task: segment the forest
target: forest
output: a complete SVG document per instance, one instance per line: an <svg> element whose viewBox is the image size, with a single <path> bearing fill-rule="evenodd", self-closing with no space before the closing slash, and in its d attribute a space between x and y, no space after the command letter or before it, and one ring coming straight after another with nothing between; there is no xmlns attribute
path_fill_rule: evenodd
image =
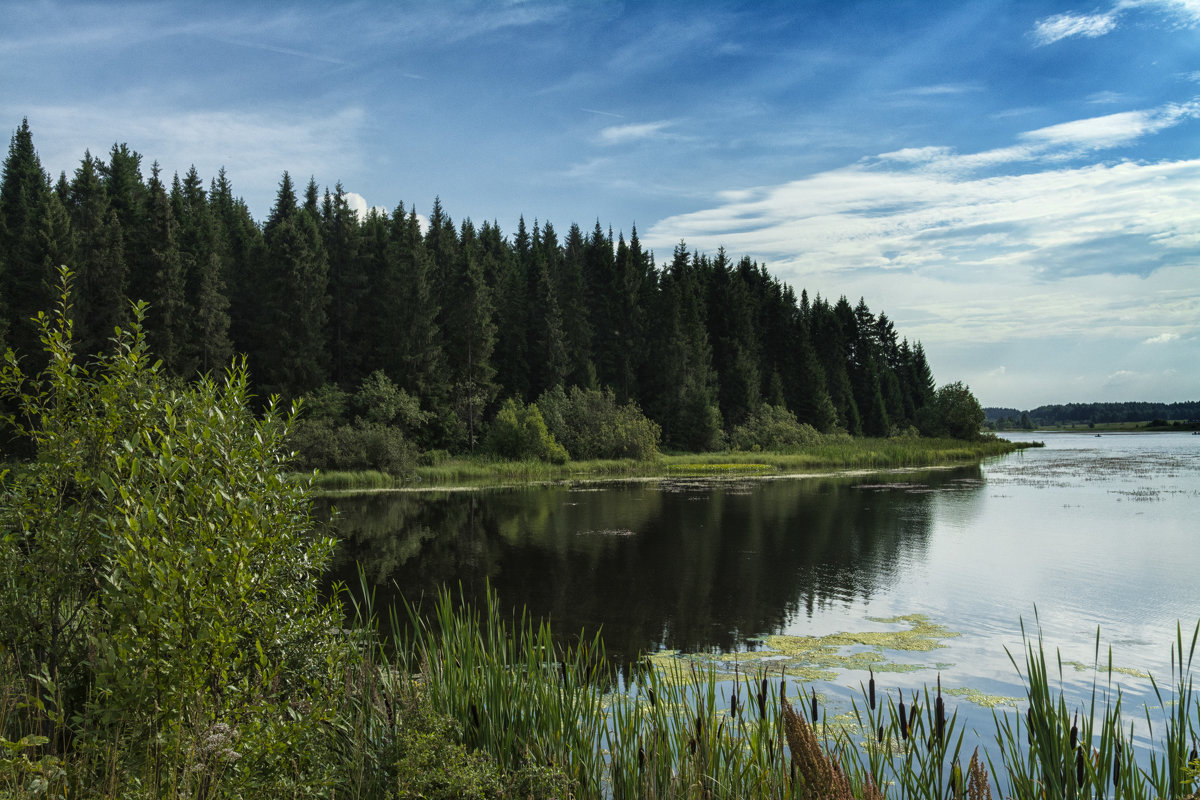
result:
<svg viewBox="0 0 1200 800"><path fill-rule="evenodd" d="M1181 421L1200 422L1200 401L1170 403L1154 402L1103 402L1044 405L1027 411L1022 411L1012 408L989 407L984 409L986 420L989 424L1005 423L1012 427L1032 427L1042 425L1117 423L1133 423L1159 421Z"/></svg>
<svg viewBox="0 0 1200 800"><path fill-rule="evenodd" d="M693 252L681 241L662 264L631 232L572 224L561 234L549 220L521 221L511 236L493 222L454 221L436 198L426 220L400 202L389 216L373 211L362 218L348 206L341 185L322 190L312 178L302 190L285 171L266 222L257 222L223 170L206 182L194 169L168 177L126 144L115 144L104 159L85 152L73 174L53 178L42 168L27 119L12 136L0 183L0 346L22 354L29 372L41 368L36 314L51 308L60 264L74 271L73 318L80 353L99 353L131 316L131 299L150 303L145 328L150 349L168 375L185 380L226 369L237 354L247 358L251 393L262 406L269 397L308 402L308 424L297 440L320 461L346 467L387 464L396 452L470 453L486 444L490 423L501 412L520 423L542 415L548 404L562 410L604 407L616 424L639 424L666 449L696 452L729 446L740 426L773 421L872 437L906 434L975 436L984 416L966 386L951 384L940 398L924 350L901 336L885 313L872 311L865 302L798 294L752 258ZM951 406L965 401L965 416Z"/></svg>

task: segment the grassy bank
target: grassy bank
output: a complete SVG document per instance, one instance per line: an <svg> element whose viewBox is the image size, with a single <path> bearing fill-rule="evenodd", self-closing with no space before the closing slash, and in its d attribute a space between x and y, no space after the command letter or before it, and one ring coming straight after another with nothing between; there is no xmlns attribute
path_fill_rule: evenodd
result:
<svg viewBox="0 0 1200 800"><path fill-rule="evenodd" d="M417 467L410 475L399 476L376 472L318 472L316 486L321 491L416 488L470 487L578 480L688 476L775 476L844 470L914 468L969 463L1030 446L993 438L974 441L901 437L885 439L831 437L825 441L790 452L756 452L730 451L694 454L665 454L649 460L587 460L555 464L539 461L508 461L485 456L459 456L431 465Z"/></svg>

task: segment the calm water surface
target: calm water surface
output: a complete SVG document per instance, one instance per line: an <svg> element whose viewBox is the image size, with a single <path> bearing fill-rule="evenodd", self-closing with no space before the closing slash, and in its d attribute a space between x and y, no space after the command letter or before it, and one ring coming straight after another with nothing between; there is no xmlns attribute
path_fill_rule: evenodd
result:
<svg viewBox="0 0 1200 800"><path fill-rule="evenodd" d="M360 561L384 603L461 584L468 596L480 597L488 580L503 602L549 618L561 634L601 628L610 653L621 659L664 648L695 654L750 649L763 634L821 635L833 632L888 629L871 619L918 613L961 634L933 653L909 654L905 660L924 665L919 671L881 677L881 683L913 688L935 681L1010 697L1024 694L1005 647L1021 659L1021 620L1066 661L1093 662L1098 627L1104 660L1111 646L1113 664L1169 678L1169 657L1178 621L1189 639L1200 613L1200 437L1183 434L1037 434L1047 445L966 468L834 478L715 481L676 480L455 492L392 493L338 498L339 576L350 582ZM824 688L833 703L846 703L866 674L847 669ZM1063 675L1068 694L1089 690L1094 674L1067 666ZM1121 672L1113 678L1129 696L1146 698L1150 682ZM991 713L961 702L966 717L990 726Z"/></svg>

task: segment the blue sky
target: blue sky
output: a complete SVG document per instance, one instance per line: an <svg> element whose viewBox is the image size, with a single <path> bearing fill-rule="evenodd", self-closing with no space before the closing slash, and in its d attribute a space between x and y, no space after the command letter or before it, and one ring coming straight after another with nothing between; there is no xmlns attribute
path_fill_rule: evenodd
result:
<svg viewBox="0 0 1200 800"><path fill-rule="evenodd" d="M453 219L494 220L511 234L519 215L551 221L561 234L572 222L637 232L663 262L681 239L691 248L752 256L794 287L835 299L844 294L890 316L902 334L923 341L939 383L965 379L985 404L1030 408L1047 402L1200 399L1200 0L729 3L700 2L75 3L6 1L0 33L0 117L12 132L27 116L45 169L72 173L86 148L99 155L123 141L170 174L194 165L206 179L223 166L258 220L266 218L282 172L332 188L339 181L365 206L404 203L426 213L437 195Z"/></svg>

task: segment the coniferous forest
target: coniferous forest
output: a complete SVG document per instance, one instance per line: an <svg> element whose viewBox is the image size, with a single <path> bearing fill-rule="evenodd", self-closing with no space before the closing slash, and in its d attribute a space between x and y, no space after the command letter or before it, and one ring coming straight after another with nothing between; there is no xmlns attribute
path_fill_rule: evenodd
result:
<svg viewBox="0 0 1200 800"><path fill-rule="evenodd" d="M0 342L39 367L37 312L52 309L59 264L74 271L73 317L79 352L97 353L131 317L131 300L147 300L146 338L168 374L183 379L226 368L237 353L246 355L255 397L306 398L313 423L307 438L316 461L337 462L337 431L387 431L383 445L459 453L480 448L497 413L592 399L652 421L663 448L691 451L717 449L749 419L782 415L820 431L879 437L912 432L973 436L983 418L980 411L956 429L952 413L942 406L922 345L902 338L884 312L873 312L866 302L798 294L749 257L694 252L681 241L663 262L641 244L635 226L626 234L604 226L556 228L549 220L522 221L511 235L490 222L458 221L435 199L424 223L416 208L399 204L389 216L372 211L363 220L347 206L341 186L322 190L313 179L301 188L285 172L266 222L256 222L223 171L207 181L194 170L168 177L123 143L101 158L86 152L72 174L52 179L41 165L27 120L12 135L0 186ZM950 387L975 411L980 407L960 383Z"/></svg>

